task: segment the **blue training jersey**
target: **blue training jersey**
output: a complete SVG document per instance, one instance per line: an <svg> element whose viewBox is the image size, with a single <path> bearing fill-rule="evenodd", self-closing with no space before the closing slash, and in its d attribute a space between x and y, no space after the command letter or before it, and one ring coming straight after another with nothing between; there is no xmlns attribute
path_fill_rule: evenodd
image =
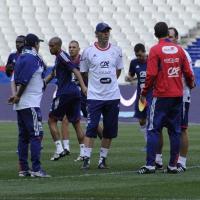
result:
<svg viewBox="0 0 200 200"><path fill-rule="evenodd" d="M138 99L141 93L141 91L145 84L146 75L147 63L148 62L143 62L143 63L141 62L137 59L133 59L130 64L129 71L130 74L133 78L136 74L138 82L137 83L137 97ZM151 90L148 94L147 98L151 98L152 96L152 92Z"/></svg>
<svg viewBox="0 0 200 200"><path fill-rule="evenodd" d="M66 52L62 51L56 56L55 66L57 82L58 89L56 95L57 96L64 95L68 95L71 97L80 97L80 92L77 86L72 80L72 70L75 68L77 68L77 65L72 62L69 55Z"/></svg>
<svg viewBox="0 0 200 200"><path fill-rule="evenodd" d="M14 52L10 54L8 58L6 66L7 65L11 65L15 66L15 64L20 54L18 52Z"/></svg>

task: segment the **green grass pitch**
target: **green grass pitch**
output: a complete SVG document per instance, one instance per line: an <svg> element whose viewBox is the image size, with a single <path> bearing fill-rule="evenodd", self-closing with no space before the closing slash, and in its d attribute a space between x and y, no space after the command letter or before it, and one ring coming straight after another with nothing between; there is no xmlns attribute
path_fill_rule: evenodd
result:
<svg viewBox="0 0 200 200"><path fill-rule="evenodd" d="M145 152L141 151L144 146L144 140L142 134L140 134L137 125L129 124L119 124L119 137L113 141L111 149L108 156L108 164L111 169L103 170L96 169L99 155L98 151L100 143L98 139L95 142L95 147L93 151L91 162L91 168L86 172L80 170L81 162L74 162L74 159L78 156L79 148L74 131L70 125L70 136L71 154L58 161L49 161L50 157L53 153L55 148L46 123L44 127L45 134L43 143L44 147L42 151L42 162L43 168L53 177L49 178L26 178L18 177L17 168L18 163L16 151L17 141L17 127L16 123L6 123L0 122L0 200L4 200L8 199L13 200L19 199L22 200L31 200L36 199L47 200L78 199L82 200L125 199L200 199L200 135L200 126L195 125L191 125L189 129L190 143L190 150L188 155L187 170L185 173L172 175L159 172L149 175L139 175L135 172L145 163ZM167 165L169 154L169 146L168 137L165 131L164 136L165 143L163 155L165 167Z"/></svg>

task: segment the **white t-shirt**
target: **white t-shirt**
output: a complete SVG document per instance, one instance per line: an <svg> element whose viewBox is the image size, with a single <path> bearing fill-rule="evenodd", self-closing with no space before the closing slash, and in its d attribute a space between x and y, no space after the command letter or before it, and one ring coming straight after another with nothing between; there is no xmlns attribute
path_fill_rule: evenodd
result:
<svg viewBox="0 0 200 200"><path fill-rule="evenodd" d="M83 72L88 72L88 86L87 99L98 100L109 100L120 99L120 92L117 80L116 70L121 69L123 69L122 52L121 48L118 47L109 43L107 48L103 49L100 49L97 45L97 43L94 43L94 44L85 49L81 57L80 66L80 71Z"/></svg>
<svg viewBox="0 0 200 200"><path fill-rule="evenodd" d="M40 66L36 72L35 72L30 80L30 81L25 89L25 90L22 95L18 104L14 104L14 110L19 110L32 107L40 107L40 104L43 93L43 81L42 76L43 68L41 67Z"/></svg>
<svg viewBox="0 0 200 200"><path fill-rule="evenodd" d="M191 102L191 93L190 89L186 84L185 78L183 81L183 102ZM184 51L185 53L189 63L189 65L192 71L193 71L192 66L192 60L189 54L185 49Z"/></svg>

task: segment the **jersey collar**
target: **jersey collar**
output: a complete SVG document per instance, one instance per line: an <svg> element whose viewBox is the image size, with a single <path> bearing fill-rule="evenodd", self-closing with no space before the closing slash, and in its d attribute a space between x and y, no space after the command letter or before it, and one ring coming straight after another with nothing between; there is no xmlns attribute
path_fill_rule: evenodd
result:
<svg viewBox="0 0 200 200"><path fill-rule="evenodd" d="M111 44L109 42L108 45L106 48L103 48L99 47L98 42L95 42L94 45L97 49L101 51L105 51L109 49L111 46Z"/></svg>

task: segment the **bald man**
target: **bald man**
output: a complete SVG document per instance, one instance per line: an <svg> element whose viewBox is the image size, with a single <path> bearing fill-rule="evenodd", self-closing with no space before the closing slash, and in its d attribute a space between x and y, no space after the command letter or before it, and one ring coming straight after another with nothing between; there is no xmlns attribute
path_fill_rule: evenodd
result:
<svg viewBox="0 0 200 200"><path fill-rule="evenodd" d="M55 98L53 100L51 109L49 114L49 118L48 122L51 134L56 146L56 150L54 154L51 159L53 161L57 160L66 155L66 153L63 148L60 138L59 130L57 124L58 121L62 121L63 117L66 115L68 119L73 125L75 129L80 146L80 155L84 154L83 153L84 141L83 143L84 138L84 134L82 129L80 125L80 92L77 85L72 81L72 71L80 83L80 86L83 93L86 94L87 90L80 73L77 68L76 64L72 62L69 55L61 49L62 45L62 41L59 37L55 37L49 40L49 49L51 54L56 56L55 64L54 69L55 73L53 73L51 78L55 77L57 80L57 87L58 87Z"/></svg>

